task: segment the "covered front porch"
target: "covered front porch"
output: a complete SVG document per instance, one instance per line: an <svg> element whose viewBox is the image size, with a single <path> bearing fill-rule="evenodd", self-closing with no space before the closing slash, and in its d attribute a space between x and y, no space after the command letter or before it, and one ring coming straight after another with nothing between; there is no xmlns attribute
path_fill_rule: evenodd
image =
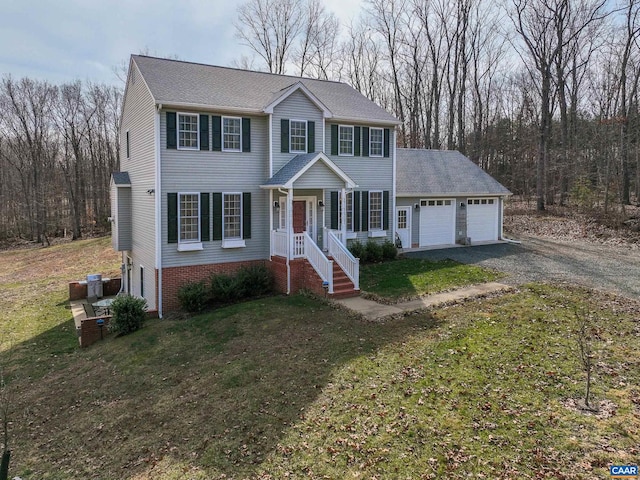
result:
<svg viewBox="0 0 640 480"><path fill-rule="evenodd" d="M346 194L357 185L323 153L299 154L285 165L261 188L269 189L270 209L270 256L281 258L286 266L287 293L291 293L297 283L295 276L301 274L291 267L291 262L307 261L319 278L317 286L312 278L308 278L305 287L317 291L320 287L327 295L338 296L358 295L359 291L359 261L347 250ZM330 213L338 217L338 228L327 228L327 219Z"/></svg>

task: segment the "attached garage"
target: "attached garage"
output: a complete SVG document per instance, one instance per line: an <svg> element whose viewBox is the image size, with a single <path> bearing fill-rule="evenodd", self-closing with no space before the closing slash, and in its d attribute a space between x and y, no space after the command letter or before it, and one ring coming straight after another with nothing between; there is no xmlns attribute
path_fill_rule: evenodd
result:
<svg viewBox="0 0 640 480"><path fill-rule="evenodd" d="M502 237L503 207L505 198L511 194L508 190L469 159L457 151L406 149L397 148L396 152L397 160L396 210L410 220L410 225L402 231L403 236L411 238L410 246L402 239L403 248L428 248L452 246L456 244L465 245L500 241ZM409 210L413 215L406 215Z"/></svg>
<svg viewBox="0 0 640 480"><path fill-rule="evenodd" d="M467 236L472 243L479 242L497 241L499 238L499 224L500 218L499 203L499 198L467 198Z"/></svg>
<svg viewBox="0 0 640 480"><path fill-rule="evenodd" d="M422 199L420 202L420 214L419 247L425 247L439 245L449 245L455 242L455 202L450 199Z"/></svg>

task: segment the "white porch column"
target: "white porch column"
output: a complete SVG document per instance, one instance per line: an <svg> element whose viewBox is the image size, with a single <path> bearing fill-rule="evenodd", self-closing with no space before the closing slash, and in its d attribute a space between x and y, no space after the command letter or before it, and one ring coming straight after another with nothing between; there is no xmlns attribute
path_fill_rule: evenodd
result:
<svg viewBox="0 0 640 480"><path fill-rule="evenodd" d="M321 229L322 227L322 250L326 252L328 248L327 236L326 227L326 218L325 209L327 208L326 206L319 209L322 220ZM324 189L322 191L322 201L324 205L326 197L326 193Z"/></svg>
<svg viewBox="0 0 640 480"><path fill-rule="evenodd" d="M347 213L346 205L347 201L346 200L346 188L343 187L340 192L341 198L341 222L340 227L342 234L342 242L346 247L347 241L347 226L346 211Z"/></svg>
<svg viewBox="0 0 640 480"><path fill-rule="evenodd" d="M292 259L294 254L293 228L293 188L289 188L288 191L286 203L287 229L288 247L289 255L289 259Z"/></svg>

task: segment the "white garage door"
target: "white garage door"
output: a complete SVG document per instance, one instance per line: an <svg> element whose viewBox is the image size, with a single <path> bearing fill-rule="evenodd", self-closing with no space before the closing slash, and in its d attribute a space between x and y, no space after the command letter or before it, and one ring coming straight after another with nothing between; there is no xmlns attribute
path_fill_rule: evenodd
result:
<svg viewBox="0 0 640 480"><path fill-rule="evenodd" d="M488 241L498 241L499 203L498 198L469 198L467 201L467 237L470 237L472 243Z"/></svg>
<svg viewBox="0 0 640 480"><path fill-rule="evenodd" d="M419 246L447 245L455 243L455 201L448 199L429 199L420 201L420 225Z"/></svg>

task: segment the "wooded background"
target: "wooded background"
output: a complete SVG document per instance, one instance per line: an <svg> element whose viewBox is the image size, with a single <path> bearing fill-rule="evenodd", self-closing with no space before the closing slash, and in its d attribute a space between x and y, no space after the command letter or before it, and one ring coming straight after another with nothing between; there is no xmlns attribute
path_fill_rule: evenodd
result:
<svg viewBox="0 0 640 480"><path fill-rule="evenodd" d="M485 0L367 0L362 14L349 25L341 25L335 13L327 11L320 0L250 0L239 7L236 28L238 40L252 49L254 56L240 58L234 66L346 82L402 120L398 133L398 147L459 149L519 196L535 200L538 211L552 204L570 204L609 215L615 212L624 221L625 206L640 199L640 124L639 120L640 44L640 0L506 0L501 3ZM23 238L42 242L65 231L74 237L108 228L110 172L118 170L118 125L123 87L74 83L57 86L41 81L4 77L0 89L0 239Z"/></svg>

